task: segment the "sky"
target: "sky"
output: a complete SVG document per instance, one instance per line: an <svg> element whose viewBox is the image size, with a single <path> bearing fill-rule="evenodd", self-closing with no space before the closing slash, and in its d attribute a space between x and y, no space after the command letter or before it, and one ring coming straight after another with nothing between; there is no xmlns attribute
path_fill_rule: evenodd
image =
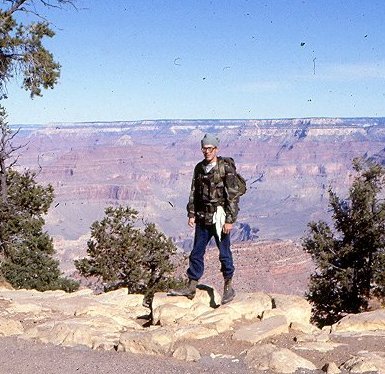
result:
<svg viewBox="0 0 385 374"><path fill-rule="evenodd" d="M325 117L385 117L385 0L117 0L76 0L77 10L70 6L62 10L45 8L40 10L52 23L56 36L44 43L62 66L60 80L53 90L44 91L42 98L31 99L28 93L21 88L21 80L13 81L8 87L8 98L0 103L7 109L9 124L45 124L61 122L120 121L168 119L259 119Z"/></svg>

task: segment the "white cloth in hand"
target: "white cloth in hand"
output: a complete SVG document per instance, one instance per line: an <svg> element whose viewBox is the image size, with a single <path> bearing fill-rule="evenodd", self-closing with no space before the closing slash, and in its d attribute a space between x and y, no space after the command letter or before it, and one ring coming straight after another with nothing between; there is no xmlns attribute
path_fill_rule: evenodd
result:
<svg viewBox="0 0 385 374"><path fill-rule="evenodd" d="M216 212L214 212L213 217L213 224L215 224L216 228L217 235L219 239L220 242L221 238L222 229L225 223L226 215L224 210L222 206L218 206Z"/></svg>

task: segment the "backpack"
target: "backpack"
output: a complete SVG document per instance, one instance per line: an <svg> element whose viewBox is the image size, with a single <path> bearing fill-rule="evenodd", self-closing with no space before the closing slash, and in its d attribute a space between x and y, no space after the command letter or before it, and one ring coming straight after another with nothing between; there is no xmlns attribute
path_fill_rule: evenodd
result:
<svg viewBox="0 0 385 374"><path fill-rule="evenodd" d="M237 188L238 190L238 196L241 196L245 194L247 190L246 181L238 172L236 172L236 168L235 163L233 159L229 157L218 157L218 162L219 172L222 179L225 177L225 163L232 165L236 173Z"/></svg>

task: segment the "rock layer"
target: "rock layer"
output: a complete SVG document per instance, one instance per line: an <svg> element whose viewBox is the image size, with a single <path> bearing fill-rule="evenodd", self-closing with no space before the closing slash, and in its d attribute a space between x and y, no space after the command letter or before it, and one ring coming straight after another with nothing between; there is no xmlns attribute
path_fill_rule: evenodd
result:
<svg viewBox="0 0 385 374"><path fill-rule="evenodd" d="M200 140L206 132L215 133L221 139L220 154L234 158L240 172L247 180L248 192L242 197L239 223L233 233L233 240L280 239L295 239L302 236L308 222L313 219L328 218L327 207L327 190L330 184L340 191L346 191L351 178L352 158L365 155L384 161L385 120L380 118L343 119L339 118L314 118L308 119L252 120L141 121L133 122L55 124L48 126L23 126L16 139L21 145L29 143L20 156L19 163L24 168L39 170L38 177L41 182L53 184L56 198L47 220L49 232L58 240L75 241L89 233L90 224L99 218L108 204L124 204L136 208L148 219L157 223L167 235L173 237L180 247L189 250L193 241L188 225L180 223L186 221L186 204L194 166L202 157L200 150Z"/></svg>

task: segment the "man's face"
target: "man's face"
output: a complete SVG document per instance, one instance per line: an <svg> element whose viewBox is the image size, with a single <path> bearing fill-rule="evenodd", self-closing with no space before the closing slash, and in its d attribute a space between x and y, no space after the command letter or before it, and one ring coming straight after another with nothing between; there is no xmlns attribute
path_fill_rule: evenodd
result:
<svg viewBox="0 0 385 374"><path fill-rule="evenodd" d="M202 151L205 159L208 163L214 162L216 160L218 151L218 148L212 145L206 145L202 147Z"/></svg>

